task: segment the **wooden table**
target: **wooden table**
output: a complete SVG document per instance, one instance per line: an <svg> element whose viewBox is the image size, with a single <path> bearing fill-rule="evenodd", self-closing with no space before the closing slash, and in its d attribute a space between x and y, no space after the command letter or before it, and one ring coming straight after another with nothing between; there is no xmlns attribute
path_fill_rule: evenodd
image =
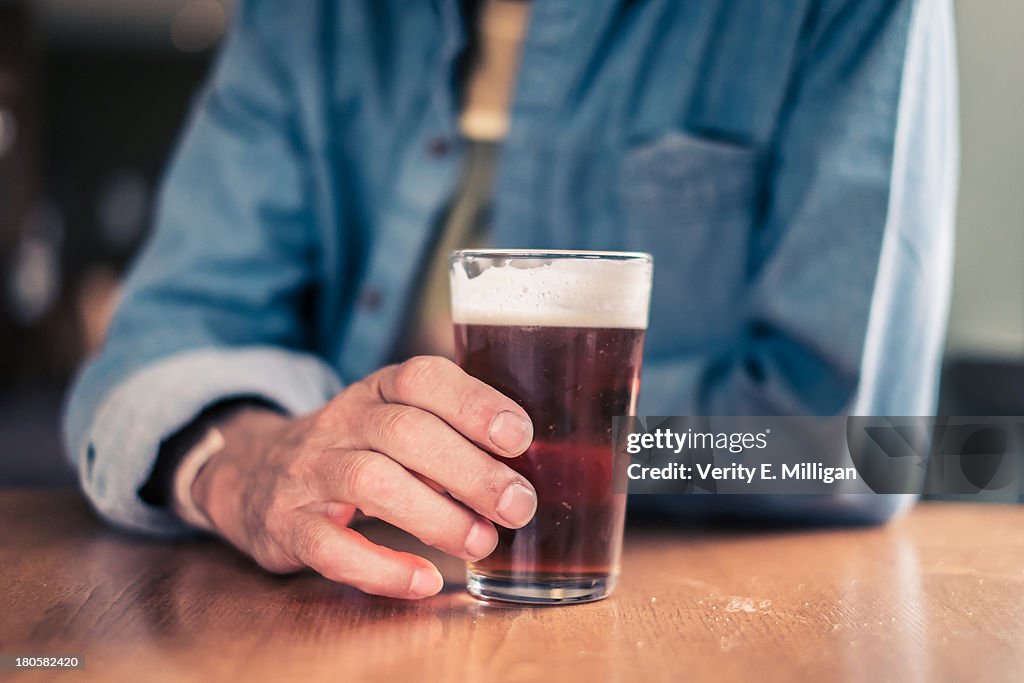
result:
<svg viewBox="0 0 1024 683"><path fill-rule="evenodd" d="M437 557L449 583L442 596L416 603L370 597L311 575L273 578L216 541L161 542L122 535L101 525L74 492L0 492L0 653L84 653L85 670L20 672L27 679L128 681L207 680L552 681L766 680L841 681L1024 680L1024 507L923 503L907 518L884 528L790 531L629 529L619 590L609 601L549 609L481 605L463 592L461 563Z"/></svg>

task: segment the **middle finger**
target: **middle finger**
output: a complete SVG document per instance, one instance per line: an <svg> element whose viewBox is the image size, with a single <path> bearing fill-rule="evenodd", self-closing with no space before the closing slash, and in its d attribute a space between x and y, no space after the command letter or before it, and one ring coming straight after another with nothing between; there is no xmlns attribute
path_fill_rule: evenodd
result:
<svg viewBox="0 0 1024 683"><path fill-rule="evenodd" d="M473 444L439 417L420 409L398 404L380 404L364 421L363 436L366 448L386 454L409 469L437 482L455 498L484 516L508 528L519 528L528 523L536 511L537 497L532 485L520 474Z"/></svg>

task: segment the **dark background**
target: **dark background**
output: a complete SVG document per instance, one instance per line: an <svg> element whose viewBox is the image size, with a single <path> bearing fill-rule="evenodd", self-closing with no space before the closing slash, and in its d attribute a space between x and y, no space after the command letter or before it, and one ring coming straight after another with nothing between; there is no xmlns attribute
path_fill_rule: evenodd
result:
<svg viewBox="0 0 1024 683"><path fill-rule="evenodd" d="M97 349L117 295L119 275L146 233L158 178L231 13L231 0L0 0L0 485L51 485L74 481L59 447L59 415L64 387L83 358ZM1024 4L986 0L962 0L957 3L960 43L963 162L954 299L940 413L949 414L1024 415L1024 93L1018 73L1024 50L1016 32L1024 22Z"/></svg>
<svg viewBox="0 0 1024 683"><path fill-rule="evenodd" d="M51 2L0 2L0 308L0 484L41 485L74 481L62 454L59 436L59 415L65 386L82 359L97 348L116 297L119 276L144 237L158 180L196 89L206 73L231 5L214 2L157 2L144 0Z"/></svg>

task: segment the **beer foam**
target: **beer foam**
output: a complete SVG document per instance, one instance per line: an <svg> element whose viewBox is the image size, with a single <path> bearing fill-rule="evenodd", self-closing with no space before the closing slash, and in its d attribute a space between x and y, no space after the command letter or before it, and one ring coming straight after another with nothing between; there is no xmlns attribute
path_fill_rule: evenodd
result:
<svg viewBox="0 0 1024 683"><path fill-rule="evenodd" d="M652 262L641 258L546 258L542 255L523 259L500 258L499 252L483 252L480 257L471 257L466 268L460 263L453 263L451 280L454 323L464 324L647 329Z"/></svg>

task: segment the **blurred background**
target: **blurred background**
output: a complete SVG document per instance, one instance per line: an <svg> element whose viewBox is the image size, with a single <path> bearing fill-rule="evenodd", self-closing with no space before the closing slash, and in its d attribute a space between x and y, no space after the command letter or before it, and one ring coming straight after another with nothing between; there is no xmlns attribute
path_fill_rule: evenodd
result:
<svg viewBox="0 0 1024 683"><path fill-rule="evenodd" d="M232 0L0 0L0 485L44 485L71 483L75 480L60 451L59 418L63 390L78 364L98 347L117 296L120 275L146 233L159 176L193 97L230 18ZM1024 25L1024 3L1001 0L956 0L961 73L962 169L954 294L940 414L1024 415L1024 95L1019 71L1024 52L1018 29Z"/></svg>

